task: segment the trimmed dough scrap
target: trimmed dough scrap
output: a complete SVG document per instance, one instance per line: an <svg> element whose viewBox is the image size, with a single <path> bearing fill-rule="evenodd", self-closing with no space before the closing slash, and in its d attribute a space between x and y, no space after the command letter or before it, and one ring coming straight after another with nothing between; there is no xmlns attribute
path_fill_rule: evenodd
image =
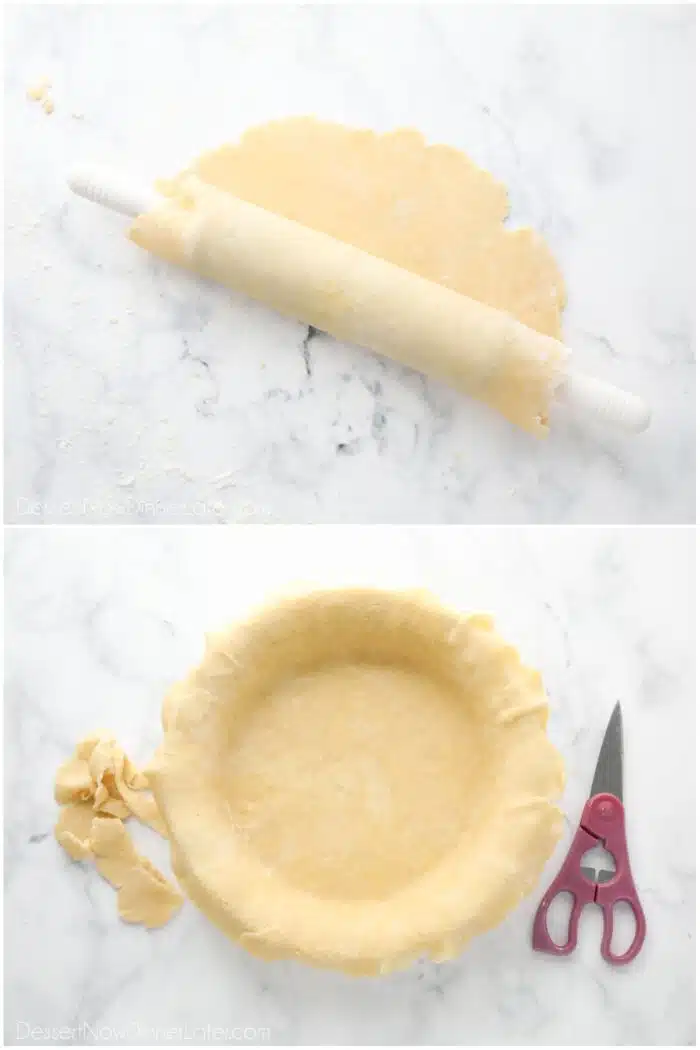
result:
<svg viewBox="0 0 700 1050"><path fill-rule="evenodd" d="M153 797L143 791L149 786L146 776L136 768L109 734L98 733L79 742L71 759L61 765L56 775L54 795L61 807L55 830L55 838L74 861L94 859L98 870L117 890L119 915L126 921L153 927L163 925L182 904L183 896L147 859L138 854L122 821L133 815L164 836L165 830Z"/></svg>
<svg viewBox="0 0 700 1050"><path fill-rule="evenodd" d="M151 767L150 780L170 834L173 869L189 898L232 938L263 958L292 958L353 973L382 973L405 966L421 954L441 961L457 955L473 936L496 925L533 887L561 832L562 816L554 802L563 788L563 766L546 733L548 706L540 676L522 665L516 651L500 640L489 617L466 617L417 592L320 591L266 607L246 622L208 639L203 662L167 696L163 711L164 740Z"/></svg>
<svg viewBox="0 0 700 1050"><path fill-rule="evenodd" d="M61 807L55 829L55 837L73 860L85 860L91 855L90 836L92 824L95 815L92 805L86 802L78 802Z"/></svg>
<svg viewBox="0 0 700 1050"><path fill-rule="evenodd" d="M61 805L92 799L95 812L125 819L132 814L162 835L167 834L153 797L144 791L149 787L146 776L134 766L110 734L98 734L86 738L78 743L73 756L59 768L56 776L55 799Z"/></svg>
<svg viewBox="0 0 700 1050"><path fill-rule="evenodd" d="M150 928L164 925L181 906L184 899L182 895L154 866L149 860L138 853L123 823L115 819L97 817L92 822L90 844L98 871L117 891L119 915L126 921L132 923L142 923Z"/></svg>
<svg viewBox="0 0 700 1050"><path fill-rule="evenodd" d="M33 101L40 102L44 111L47 115L51 115L54 111L54 102L50 94L51 82L47 77L43 77L39 81L32 85L27 89L27 97Z"/></svg>
<svg viewBox="0 0 700 1050"><path fill-rule="evenodd" d="M545 435L552 392L562 376L566 352L559 340L565 289L558 267L543 239L530 229L505 229L509 206L505 188L458 150L442 145L427 146L418 131L404 129L381 135L302 117L276 121L248 130L239 142L205 154L176 178L158 182L164 203L135 221L129 235L138 244L163 257L230 286L344 340L368 346L414 368L447 381L487 403L533 434Z"/></svg>

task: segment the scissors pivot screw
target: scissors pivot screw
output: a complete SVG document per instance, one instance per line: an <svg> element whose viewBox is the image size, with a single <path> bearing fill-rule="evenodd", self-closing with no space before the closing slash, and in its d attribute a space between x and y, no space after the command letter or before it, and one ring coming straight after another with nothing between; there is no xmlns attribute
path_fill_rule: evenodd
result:
<svg viewBox="0 0 700 1050"><path fill-rule="evenodd" d="M614 818L615 814L615 807L608 800L603 800L598 803L597 808L598 815L605 820L610 820Z"/></svg>

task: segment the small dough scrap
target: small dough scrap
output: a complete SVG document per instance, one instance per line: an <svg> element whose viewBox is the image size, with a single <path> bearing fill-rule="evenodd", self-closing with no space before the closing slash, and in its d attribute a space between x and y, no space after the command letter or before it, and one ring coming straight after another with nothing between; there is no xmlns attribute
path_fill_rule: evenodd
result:
<svg viewBox="0 0 700 1050"><path fill-rule="evenodd" d="M106 731L100 730L89 736L84 738L76 745L75 752L76 757L88 761L90 758L95 748L100 742L104 738L110 739L110 734Z"/></svg>
<svg viewBox="0 0 700 1050"><path fill-rule="evenodd" d="M54 795L56 802L62 805L89 799L94 794L94 785L88 764L83 758L73 757L59 767L56 775Z"/></svg>
<svg viewBox="0 0 700 1050"><path fill-rule="evenodd" d="M79 742L71 759L61 765L57 773L54 790L56 801L63 803L55 829L55 838L72 859L78 861L93 858L101 875L117 889L119 913L124 920L132 923L141 922L149 928L163 925L182 904L183 896L148 859L137 852L123 822L133 815L164 836L166 831L154 799L148 790L148 778L125 754L110 734L102 731Z"/></svg>
<svg viewBox="0 0 700 1050"><path fill-rule="evenodd" d="M118 820L97 817L93 820L90 844L95 855L97 870L118 892L119 915L127 922L136 923L140 922L150 928L164 925L183 903L183 896L148 859L138 853L123 823Z"/></svg>
<svg viewBox="0 0 700 1050"><path fill-rule="evenodd" d="M123 885L131 868L139 866L141 860L122 821L115 819L95 817L92 822L90 844L96 859L96 866L101 875L117 889Z"/></svg>
<svg viewBox="0 0 700 1050"><path fill-rule="evenodd" d="M102 783L98 783L94 792L93 807L96 812L100 812L104 809L109 812L110 803L117 803L124 812L124 818L126 819L130 812L128 808L119 797L116 791L116 785L112 773L105 773ZM121 812L112 815L122 816Z"/></svg>
<svg viewBox="0 0 700 1050"><path fill-rule="evenodd" d="M125 921L131 923L141 923L150 928L160 927L166 924L181 907L184 901L183 895L162 877L156 878L147 867L131 869L128 880L118 890L118 905L120 917Z"/></svg>
<svg viewBox="0 0 700 1050"><path fill-rule="evenodd" d="M31 101L43 102L46 98L51 85L49 78L43 76L41 79L27 89L27 96Z"/></svg>
<svg viewBox="0 0 700 1050"><path fill-rule="evenodd" d="M129 785L124 777L124 769L118 765L115 771L115 779L119 796L134 816L164 837L167 837L167 832L153 796L144 792L142 788L136 790ZM138 782L147 786L148 781L140 772L134 770L138 775Z"/></svg>
<svg viewBox="0 0 700 1050"><path fill-rule="evenodd" d="M91 855L90 851L89 842L84 841L79 839L70 832L65 831L56 833L56 839L73 860L78 861L89 859Z"/></svg>
<svg viewBox="0 0 700 1050"><path fill-rule="evenodd" d="M148 780L146 775L143 771L138 769L125 753L123 756L123 780L126 785L134 790L142 790L148 788Z"/></svg>
<svg viewBox="0 0 700 1050"><path fill-rule="evenodd" d="M148 789L148 778L127 756L111 734L102 731L86 738L78 743L73 757L61 766L57 773L55 787L55 799L61 804L93 798L93 808L96 813L126 819L131 813L163 836L167 834L156 804Z"/></svg>
<svg viewBox="0 0 700 1050"><path fill-rule="evenodd" d="M54 102L50 94L51 81L46 77L39 80L35 85L31 86L27 89L27 97L31 100L41 103L43 110L47 115L51 115L54 111Z"/></svg>
<svg viewBox="0 0 700 1050"><path fill-rule="evenodd" d="M78 802L62 807L54 830L55 836L59 843L74 860L84 860L91 855L90 841L92 824L94 816L92 805L88 802Z"/></svg>
<svg viewBox="0 0 700 1050"><path fill-rule="evenodd" d="M134 816L165 837L167 833L153 797L142 793L148 786L148 780L126 756L114 741L110 741L108 746L98 746L92 754L96 769L102 769L103 763L107 763L102 774L109 789L113 782L113 797L121 800Z"/></svg>
<svg viewBox="0 0 700 1050"><path fill-rule="evenodd" d="M95 744L88 760L90 771L95 784L101 783L105 773L113 771L117 749L115 741L111 738L101 738Z"/></svg>
<svg viewBox="0 0 700 1050"><path fill-rule="evenodd" d="M129 807L120 799L115 798L111 796L104 785L100 785L96 792L93 807L95 813L105 815L116 817L122 820L128 819L131 814Z"/></svg>

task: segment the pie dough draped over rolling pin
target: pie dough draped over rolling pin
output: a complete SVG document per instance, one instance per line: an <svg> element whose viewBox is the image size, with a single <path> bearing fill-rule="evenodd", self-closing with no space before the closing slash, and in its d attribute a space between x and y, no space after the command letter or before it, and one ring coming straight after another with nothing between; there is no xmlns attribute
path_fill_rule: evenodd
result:
<svg viewBox="0 0 700 1050"><path fill-rule="evenodd" d="M195 166L161 187L163 203L137 218L129 234L140 246L343 340L364 346L440 380L490 405L514 423L535 434L546 434L553 390L564 373L566 350L557 338L564 295L562 280L545 246L528 230L506 231L502 224L508 207L504 189L462 155L445 147L427 147L414 131L378 136L303 119L264 126L247 134L240 145L206 155ZM340 181L338 168L321 164L321 185L303 186L304 171L312 172L315 158L300 148L310 138L317 143L330 143L347 172L351 156L355 158L355 174ZM413 180L394 192L382 179ZM451 209L472 207L461 222ZM378 220L379 232L368 232Z"/></svg>

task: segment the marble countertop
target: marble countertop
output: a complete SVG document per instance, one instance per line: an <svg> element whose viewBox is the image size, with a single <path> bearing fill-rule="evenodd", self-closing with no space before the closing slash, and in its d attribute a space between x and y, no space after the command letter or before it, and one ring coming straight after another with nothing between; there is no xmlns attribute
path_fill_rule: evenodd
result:
<svg viewBox="0 0 700 1050"><path fill-rule="evenodd" d="M99 5L12 5L6 12L6 274L5 278L6 522L218 522L688 522L694 519L694 8L461 5ZM306 347L308 329L149 259L123 236L125 222L68 194L65 174L80 159L108 163L148 179L177 171L201 151L237 137L247 126L285 115L308 114L378 130L415 125L428 139L462 148L510 187L513 221L542 231L560 262L570 292L564 330L580 368L647 397L655 412L652 428L640 438L620 437L557 412L551 439L540 443L475 403L365 352L319 335ZM55 112L49 117L25 93L42 75L51 78Z"/></svg>
<svg viewBox="0 0 700 1050"><path fill-rule="evenodd" d="M200 529L12 529L6 555L5 828L5 1041L11 1044L32 1025L49 1035L67 1025L75 1042L170 1043L177 1045L203 1025L270 1030L256 1040L275 1044L694 1045L695 943L693 535L690 530L497 530L487 535L459 529L336 529L252 527L210 530L205 544ZM595 912L585 914L578 951L566 961L533 953L528 940L535 905L569 845L565 836L535 892L498 928L478 939L452 964L418 964L405 973L377 979L353 979L288 963L263 964L229 942L189 903L166 928L151 933L118 922L113 891L94 871L69 862L53 839L52 775L80 737L104 725L137 761L147 760L158 740L161 697L200 655L204 631L221 626L286 584L341 584L349 581L426 587L466 610L492 612L502 634L542 673L553 705L549 732L567 762L568 782L563 804L570 828L579 818L610 711L618 699L623 705L626 756L625 789L630 859L648 919L648 939L640 956L628 968L611 968L599 956L601 924ZM168 871L165 844L143 828L142 850Z"/></svg>

